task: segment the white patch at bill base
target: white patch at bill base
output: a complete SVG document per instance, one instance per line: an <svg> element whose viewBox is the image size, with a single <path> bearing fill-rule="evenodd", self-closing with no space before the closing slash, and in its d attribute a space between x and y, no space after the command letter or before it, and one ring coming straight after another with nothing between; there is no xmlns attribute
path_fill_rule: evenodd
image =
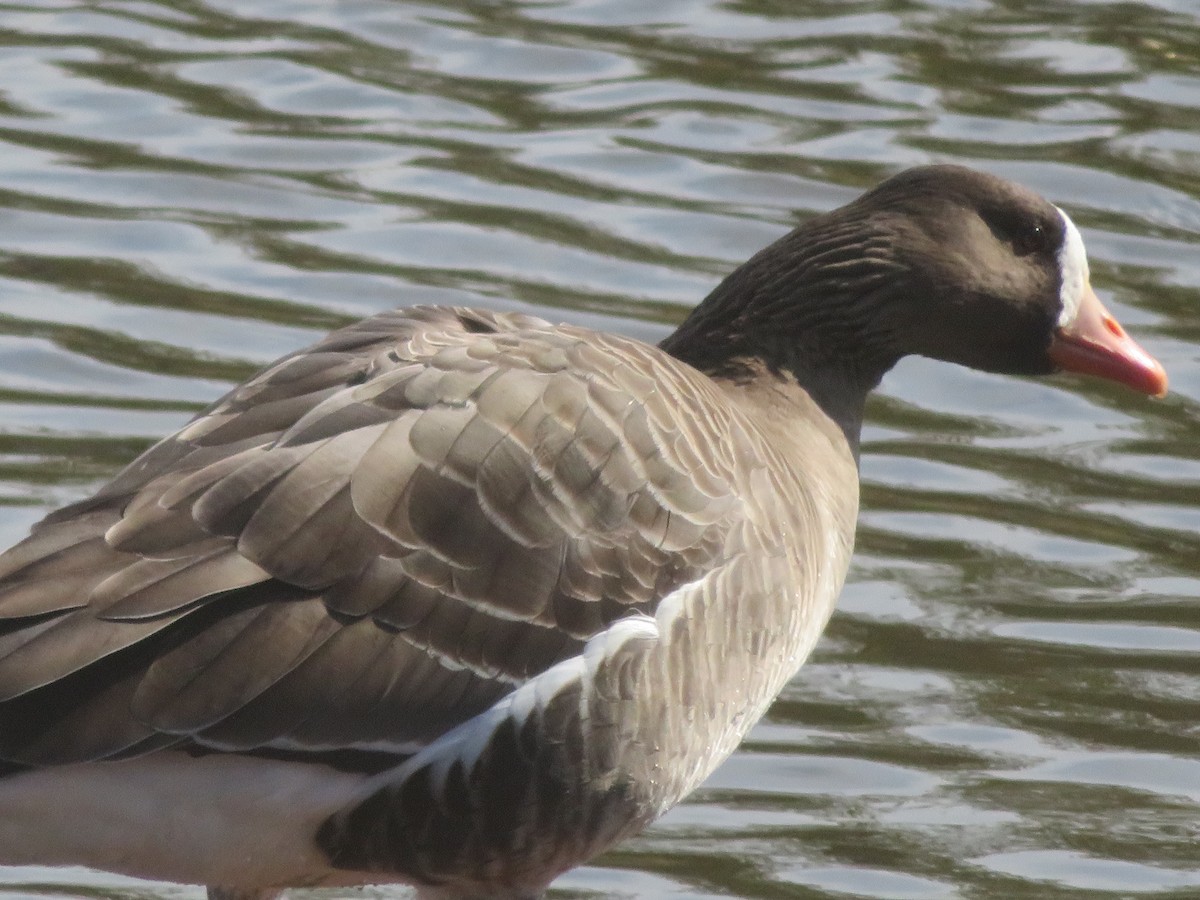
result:
<svg viewBox="0 0 1200 900"><path fill-rule="evenodd" d="M1056 207L1063 220L1064 226L1064 234L1062 244L1057 255L1057 259L1060 276L1060 290L1061 310L1057 322L1059 328L1067 326L1075 320L1085 291L1089 283L1090 276L1087 258L1082 238L1076 226L1064 211Z"/></svg>

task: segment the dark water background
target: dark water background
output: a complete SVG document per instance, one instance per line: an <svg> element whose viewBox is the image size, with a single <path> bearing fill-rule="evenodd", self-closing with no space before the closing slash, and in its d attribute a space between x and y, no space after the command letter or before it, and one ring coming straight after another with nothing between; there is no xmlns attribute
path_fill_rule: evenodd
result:
<svg viewBox="0 0 1200 900"><path fill-rule="evenodd" d="M1028 183L1070 211L1086 237L1098 294L1171 372L1173 393L1161 403L1071 378L1025 382L908 361L889 377L871 407L863 454L864 502L857 557L841 607L816 654L740 751L692 799L642 836L560 880L552 896L819 898L1192 898L1200 896L1200 364L1200 2L1174 2L568 0L404 3L379 0L36 0L0 4L0 544L15 542L47 510L84 495L152 441L267 361L345 322L395 305L435 302L518 309L656 339L735 264L809 214L842 203L900 166L937 160L966 162ZM80 870L0 869L0 897L128 896L198 898L198 889L137 883Z"/></svg>

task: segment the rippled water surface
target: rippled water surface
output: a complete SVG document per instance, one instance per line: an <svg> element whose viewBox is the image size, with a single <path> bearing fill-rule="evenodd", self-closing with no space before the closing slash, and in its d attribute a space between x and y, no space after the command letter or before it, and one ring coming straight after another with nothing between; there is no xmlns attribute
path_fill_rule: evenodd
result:
<svg viewBox="0 0 1200 900"><path fill-rule="evenodd" d="M558 881L555 897L988 898L1200 897L1200 424L1200 5L1186 0L1150 2L559 0L426 4L361 0L35 0L0 4L0 539L11 544L52 507L83 496L139 451L261 365L347 321L393 306L431 301L519 309L657 340L735 264L809 214L841 204L898 167L935 160L966 162L1027 183L1069 210L1086 236L1098 294L1171 372L1173 393L1160 403L1068 377L1033 383L906 361L884 383L865 432L860 547L840 609L813 658L739 752L692 798L643 835ZM197 889L137 883L80 870L0 869L0 896L199 896Z"/></svg>

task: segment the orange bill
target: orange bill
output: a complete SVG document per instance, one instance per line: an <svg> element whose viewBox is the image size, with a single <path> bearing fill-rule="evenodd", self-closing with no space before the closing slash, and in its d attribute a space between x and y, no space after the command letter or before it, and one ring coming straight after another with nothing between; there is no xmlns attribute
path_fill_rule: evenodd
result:
<svg viewBox="0 0 1200 900"><path fill-rule="evenodd" d="M1119 383L1146 394L1158 397L1166 395L1168 383L1167 376L1161 364L1132 339L1098 299L1090 287L1086 287L1074 320L1056 331L1049 349L1049 357L1061 370L1095 376Z"/></svg>

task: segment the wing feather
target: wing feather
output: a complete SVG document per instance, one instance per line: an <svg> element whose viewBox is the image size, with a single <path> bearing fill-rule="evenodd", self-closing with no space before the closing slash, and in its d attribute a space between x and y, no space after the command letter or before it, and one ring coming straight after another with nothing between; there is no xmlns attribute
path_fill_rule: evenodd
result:
<svg viewBox="0 0 1200 900"><path fill-rule="evenodd" d="M240 531L237 542L238 551L283 581L313 589L328 586L331 582L361 569L367 556L374 555L383 548L376 532L362 522L354 508L348 484L350 473L383 432L386 426L375 425L320 441L318 447L267 488Z"/></svg>
<svg viewBox="0 0 1200 900"><path fill-rule="evenodd" d="M317 598L279 600L236 611L162 655L146 671L132 700L133 715L160 731L173 734L193 734L211 726L249 703L299 665L340 628Z"/></svg>
<svg viewBox="0 0 1200 900"><path fill-rule="evenodd" d="M51 528L38 527L33 534L0 555L0 589L26 581L35 580L46 574L44 569L49 566L57 573L74 572L95 565L95 553L108 553L94 541L117 517L112 511L103 510L88 512ZM0 615L5 608L0 604Z"/></svg>
<svg viewBox="0 0 1200 900"><path fill-rule="evenodd" d="M44 531L12 549L28 551L7 577L0 581L0 621L57 614L86 605L89 591L96 580L97 571L118 568L128 557L117 558L100 533L91 527L87 529L55 529L50 544L43 541ZM68 531L66 538L76 542L63 546L59 546L59 530ZM0 556L0 561L9 561Z"/></svg>
<svg viewBox="0 0 1200 900"><path fill-rule="evenodd" d="M31 625L0 638L0 692L0 703L18 697L71 675L114 654L132 647L161 631L186 612L179 612L149 619L106 621L85 606L60 617Z"/></svg>
<svg viewBox="0 0 1200 900"><path fill-rule="evenodd" d="M431 308L389 312L337 332L264 370L139 458L93 498L54 515L0 562L0 758L47 762L114 756L174 741L219 750L313 752L367 750L409 755L561 661L579 656L587 640L634 611L652 611L663 596L717 566L736 504L726 468L697 452L731 424L687 412L710 385L652 348L523 316ZM67 688L86 676L88 683L53 721L38 711L37 698L66 697Z"/></svg>
<svg viewBox="0 0 1200 900"><path fill-rule="evenodd" d="M92 604L97 607L97 617L109 621L133 621L178 613L186 607L219 593L232 591L262 582L270 578L263 569L236 551L225 539L210 540L208 549L185 558L162 560L144 558L125 566L93 588L90 596Z"/></svg>

